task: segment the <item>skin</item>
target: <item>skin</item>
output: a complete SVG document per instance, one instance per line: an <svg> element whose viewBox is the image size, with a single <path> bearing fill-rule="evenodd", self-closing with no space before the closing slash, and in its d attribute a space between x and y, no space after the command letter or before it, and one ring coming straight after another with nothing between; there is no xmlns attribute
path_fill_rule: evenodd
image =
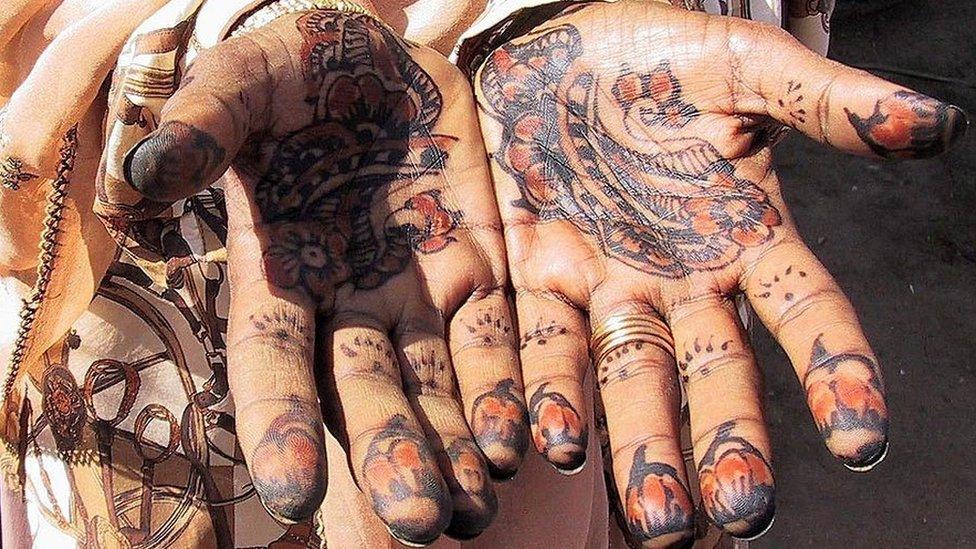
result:
<svg viewBox="0 0 976 549"><path fill-rule="evenodd" d="M445 531L462 539L478 535L491 521L498 505L489 478L513 476L528 445L527 413L518 365L514 324L503 290L507 282L502 234L475 112L473 93L458 71L435 51L405 42L371 17L321 10L284 17L246 36L227 41L201 55L165 109L158 129L134 147L126 157L127 183L158 203L194 194L223 174L229 223L227 243L231 290L228 336L229 383L235 399L238 438L262 503L282 522L306 521L320 504L326 481L322 420L346 447L354 477L393 536L408 544L428 544Z"/></svg>
<svg viewBox="0 0 976 549"><path fill-rule="evenodd" d="M494 51L474 81L503 222L522 338L521 356L536 448L559 470L573 470L584 460L584 442L551 452L552 432L564 432L566 414L536 412L532 397L541 390L565 410L583 409L582 380L589 365L587 348L590 332L615 315L659 318L668 326L657 334L674 341L674 353L653 338L637 338L614 348L596 367L609 433L609 454L626 524L634 544L665 546L691 537L693 510L678 441L680 383L688 393L693 442L705 512L714 523L737 537L753 537L766 531L776 509L770 447L763 417L760 374L731 298L744 294L790 357L806 390L811 411L829 450L851 469L864 471L880 461L887 447L888 417L880 371L847 297L802 241L783 202L770 150L785 125L849 153L917 159L941 153L966 131L966 116L954 107L817 56L778 29L745 21L689 12L659 3L624 2L574 7Z"/></svg>

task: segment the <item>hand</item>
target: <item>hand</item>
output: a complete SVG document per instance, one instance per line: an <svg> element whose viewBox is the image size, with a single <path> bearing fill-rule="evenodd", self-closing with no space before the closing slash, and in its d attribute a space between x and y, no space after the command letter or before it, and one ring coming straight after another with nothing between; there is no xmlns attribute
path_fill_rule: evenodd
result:
<svg viewBox="0 0 976 549"><path fill-rule="evenodd" d="M198 58L180 90L166 105L159 128L127 154L127 179L146 196L161 202L191 195L227 171L228 256L231 290L228 337L229 381L236 406L237 434L255 486L265 506L283 522L308 519L320 504L327 483L319 396L328 426L346 446L354 476L393 535L408 543L429 543L445 530L458 537L477 536L493 518L497 501L489 479L512 476L528 444L527 418L509 309L503 292L507 279L501 230L470 88L457 70L435 51L407 44L369 16L324 10L280 18L266 27L219 45Z"/></svg>
<svg viewBox="0 0 976 549"><path fill-rule="evenodd" d="M841 150L887 157L924 157L942 152L966 127L965 115L953 107L819 57L777 29L745 21L687 12L658 4L621 2L569 8L560 16L496 50L481 68L475 84L494 175L523 335L521 356L535 446L560 470L580 467L587 436L580 383L586 369L589 334L621 316L650 324L664 320L656 334L621 342L595 366L607 417L617 489L631 534L650 545L669 544L690 535L694 513L678 441L680 382L688 393L693 444L704 508L712 521L737 537L763 533L774 516L774 485L769 442L763 418L760 375L732 299L742 292L789 355L806 390L814 420L830 451L855 471L872 467L887 449L888 415L879 367L845 295L800 238L783 201L771 162L771 143L783 123Z"/></svg>

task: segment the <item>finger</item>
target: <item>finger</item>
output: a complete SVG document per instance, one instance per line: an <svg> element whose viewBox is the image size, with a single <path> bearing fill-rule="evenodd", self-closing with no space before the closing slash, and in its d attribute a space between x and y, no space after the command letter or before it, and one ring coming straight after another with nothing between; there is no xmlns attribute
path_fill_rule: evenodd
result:
<svg viewBox="0 0 976 549"><path fill-rule="evenodd" d="M561 473L570 474L580 471L585 464L588 433L582 389L583 377L589 366L587 323L580 311L548 294L523 291L517 295L517 307L523 333L520 346L523 377L526 384L526 393L529 397L529 415L535 448Z"/></svg>
<svg viewBox="0 0 976 549"><path fill-rule="evenodd" d="M784 31L750 22L737 22L733 50L741 59L742 78L748 88L757 91L761 104L757 110L799 130L815 139L846 151L892 158L924 158L943 153L967 131L968 118L961 109L820 56L805 47ZM739 104L746 107L749 100Z"/></svg>
<svg viewBox="0 0 976 549"><path fill-rule="evenodd" d="M761 382L754 358L733 306L717 297L686 302L670 311L670 321L674 336L679 369L687 394L691 418L691 433L698 472L700 491L704 509L713 522L736 537L755 538L766 532L772 523L775 511L774 481L769 459L771 452L762 411Z"/></svg>
<svg viewBox="0 0 976 549"><path fill-rule="evenodd" d="M285 524L309 520L323 500L327 474L323 425L312 372L315 319L312 305L305 295L277 287L255 264L260 262L263 239L254 229L241 181L235 177L228 181L226 196L228 208L228 267L230 287L230 305L228 323L228 381L235 403L238 440L251 474L253 484L262 502L273 517Z"/></svg>
<svg viewBox="0 0 976 549"><path fill-rule="evenodd" d="M357 483L368 496L377 515L387 526L392 536L407 544L429 544L449 526L452 512L450 492L438 468L437 461L403 391L396 354L384 331L373 320L357 314L339 313L334 323L335 331L322 337L328 355L324 372L330 395L326 400L332 419L338 421Z"/></svg>
<svg viewBox="0 0 976 549"><path fill-rule="evenodd" d="M453 508L452 519L446 533L458 539L471 539L480 534L492 521L497 511L497 500L491 481L487 463L468 429L457 391L447 344L444 339L443 325L434 314L402 319L396 342L404 391L424 431L426 438L437 457L437 462L450 491Z"/></svg>
<svg viewBox="0 0 976 549"><path fill-rule="evenodd" d="M831 276L806 246L797 241L786 241L767 252L745 279L743 287L760 318L788 354L807 394L808 403L818 429L831 452L852 470L868 470L881 461L887 450L888 414L880 369L861 328L851 304Z"/></svg>
<svg viewBox="0 0 976 549"><path fill-rule="evenodd" d="M154 0L136 3L120 0L101 7L65 30L50 43L6 105L0 142L4 162L0 175L5 180L13 177L15 186L39 177L52 178L56 167L54 162L64 134L82 119L101 89L106 77L115 65L125 41L142 21L164 4L166 0ZM13 164L8 164L7 158L13 159Z"/></svg>
<svg viewBox="0 0 976 549"><path fill-rule="evenodd" d="M475 297L461 305L450 324L450 346L461 396L474 437L487 459L493 476L502 479L511 478L517 471L528 445L528 416L524 398L524 392L516 352L516 335L508 305L503 293L499 290L482 297Z"/></svg>
<svg viewBox="0 0 976 549"><path fill-rule="evenodd" d="M146 197L161 202L171 202L191 195L209 186L225 172L251 132L266 123L271 93L267 59L268 53L245 36L223 42L200 56L186 76L182 86L167 102L161 113L159 127L133 146L124 159L123 173L126 181Z"/></svg>
<svg viewBox="0 0 976 549"><path fill-rule="evenodd" d="M692 537L694 510L679 444L679 418L680 394L674 360L670 346L671 337L662 324L653 334L642 333L606 346L597 344L594 349L599 387L605 412L616 487L621 499L622 514L631 538L648 547L664 547ZM591 314L594 336L598 338L603 326L612 318L658 317L651 307L614 306L604 310L595 309Z"/></svg>

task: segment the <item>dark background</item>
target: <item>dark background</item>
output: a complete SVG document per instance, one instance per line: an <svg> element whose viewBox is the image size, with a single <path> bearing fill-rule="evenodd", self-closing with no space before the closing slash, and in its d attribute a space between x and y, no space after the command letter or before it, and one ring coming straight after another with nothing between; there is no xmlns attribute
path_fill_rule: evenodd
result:
<svg viewBox="0 0 976 549"><path fill-rule="evenodd" d="M887 548L892 547L976 547L976 374L976 126L949 155L935 160L895 163L876 162L832 152L802 137L792 136L779 147L777 161L784 191L803 236L852 299L885 373L891 412L891 447L887 460L869 474L848 472L826 452L814 428L799 385L786 357L762 328L757 333L757 352L766 375L767 411L774 446L778 507L776 525L755 547ZM891 80L955 104L976 116L976 2L969 0L838 0L833 22L830 57L853 65L871 65L929 73L961 81L946 83L876 71Z"/></svg>

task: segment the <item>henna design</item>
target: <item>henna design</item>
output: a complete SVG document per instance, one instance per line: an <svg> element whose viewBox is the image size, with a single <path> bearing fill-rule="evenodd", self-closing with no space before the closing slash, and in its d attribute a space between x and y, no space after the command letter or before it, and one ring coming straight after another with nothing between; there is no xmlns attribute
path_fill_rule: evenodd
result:
<svg viewBox="0 0 976 549"><path fill-rule="evenodd" d="M480 447L491 457L493 449L498 449L509 455L523 456L528 446L528 413L522 400L518 395L517 388L514 380L510 378L498 382L494 389L477 397L472 405L471 420L472 431ZM496 464L489 464L496 476L509 477L514 474L514 470L509 471L496 470Z"/></svg>
<svg viewBox="0 0 976 549"><path fill-rule="evenodd" d="M384 338L379 338L368 335L356 335L349 345L340 342L339 351L347 360L337 360L336 365L347 363L355 365L349 368L381 375L396 375L399 380L398 372L394 373L396 362L396 356L394 350Z"/></svg>
<svg viewBox="0 0 976 549"><path fill-rule="evenodd" d="M692 499L686 487L679 477L678 472L673 466L659 462L651 462L647 460L647 444L641 444L635 452L624 499L624 512L629 532L644 541L675 533L690 534L693 526L693 508Z"/></svg>
<svg viewBox="0 0 976 549"><path fill-rule="evenodd" d="M473 323L466 323L465 328L471 339L477 346L489 348L503 346L514 347L514 332L507 316L494 309L489 309L479 312L476 316Z"/></svg>
<svg viewBox="0 0 976 549"><path fill-rule="evenodd" d="M792 302L796 297L792 287L788 282L797 278L803 279L808 276L806 272L798 268L795 269L793 265L789 265L783 273L774 275L772 281L766 282L760 281L760 286L766 290L753 296L758 299L769 299L773 297L773 291L778 285L782 284L787 286L782 295L782 300L788 302Z"/></svg>
<svg viewBox="0 0 976 549"><path fill-rule="evenodd" d="M572 471L580 468L585 463L588 432L581 416L565 396L560 393L548 390L550 383L542 383L529 400L529 419L536 429L533 438L536 449L559 469Z"/></svg>
<svg viewBox="0 0 976 549"><path fill-rule="evenodd" d="M631 353L638 354L647 345L652 345L644 341L628 341L614 348L612 352L598 365L598 382L601 388L613 383L627 380L637 375L647 367L645 363L625 360Z"/></svg>
<svg viewBox="0 0 976 549"><path fill-rule="evenodd" d="M312 342L312 335L303 319L299 315L277 308L274 311L250 315L249 320L256 331L269 337L271 341L278 345L289 347L311 348Z"/></svg>
<svg viewBox="0 0 976 549"><path fill-rule="evenodd" d="M325 494L325 466L324 429L312 405L293 395L287 398L287 410L278 415L267 428L263 437L251 455L252 481L265 506L276 519L294 522L307 519L315 513Z"/></svg>
<svg viewBox="0 0 976 549"><path fill-rule="evenodd" d="M902 90L876 102L873 113L865 118L845 108L848 119L862 141L868 145L875 154L888 158L926 158L939 154L964 133L968 125L965 115L956 108L921 94Z"/></svg>
<svg viewBox="0 0 976 549"><path fill-rule="evenodd" d="M799 105L804 101L804 96L801 91L802 87L802 83L790 80L787 85L786 99L779 99L778 103L780 107L787 110L788 114L792 120L791 126L796 129L799 124L805 124L807 112L804 108Z"/></svg>
<svg viewBox="0 0 976 549"><path fill-rule="evenodd" d="M840 455L850 466L868 466L883 455L887 439L888 418L879 366L874 359L864 354L852 352L834 354L828 351L823 342L823 333L814 341L809 368L803 380L809 405L821 434L828 443L835 437L843 436L862 443L851 455Z"/></svg>
<svg viewBox="0 0 976 549"><path fill-rule="evenodd" d="M311 124L272 143L253 144L266 166L254 192L263 221L272 228L264 260L269 279L282 287L302 289L320 302L330 303L336 286L350 281L357 289L373 289L402 272L416 254L434 254L457 240L453 235L462 219L462 213L445 207L439 190L425 190L405 200L399 208L388 210L382 227L378 231L371 220L377 209L386 207L391 183L408 183L442 171L455 138L431 133L442 111L443 97L431 77L408 55L408 45L367 16L318 10L298 18L297 27L303 38L302 67L307 86L306 101L313 111Z"/></svg>
<svg viewBox="0 0 976 549"><path fill-rule="evenodd" d="M636 118L640 123L638 127L659 125L674 129L683 127L700 114L696 108L682 99L682 88L671 69L669 61L663 61L650 72L639 74L625 66L611 88L614 97L624 113L624 119L630 129L631 120ZM630 132L634 135L642 135L636 128Z"/></svg>
<svg viewBox="0 0 976 549"><path fill-rule="evenodd" d="M714 439L708 448L698 466L702 500L703 504L711 519L720 527L737 536L750 537L761 533L771 522L775 512L774 483L771 467L759 450L743 437L731 435L737 422L729 421L719 426Z"/></svg>
<svg viewBox="0 0 976 549"><path fill-rule="evenodd" d="M470 539L483 531L489 525L497 510L497 497L492 487L491 481L486 474L487 466L480 451L471 440L455 439L444 451L450 461L449 470L452 474L444 475L453 495L454 511L451 524L446 533L458 539Z"/></svg>
<svg viewBox="0 0 976 549"><path fill-rule="evenodd" d="M781 216L757 183L737 176L736 167L709 142L698 138L659 138L660 130L686 125L698 112L682 98L680 84L665 63L647 75L637 75L624 66L612 85L598 82L599 77L573 65L583 52L582 37L573 25L561 25L531 38L528 42L508 45L494 51L482 69L480 85L489 115L502 123L502 139L494 159L517 183L522 197L513 204L537 215L541 223L566 219L597 242L605 253L641 271L673 279L693 272L720 269L737 260L744 249L763 244L773 238L773 228L781 224ZM596 93L604 87L612 89L612 94ZM626 131L618 131L622 118Z"/></svg>
<svg viewBox="0 0 976 549"><path fill-rule="evenodd" d="M425 543L431 542L446 528L451 512L450 499L443 481L437 474L437 465L423 439L407 426L407 418L398 413L374 436L369 445L362 468L362 475L371 497L374 509L379 517L386 523L394 536L410 542Z"/></svg>
<svg viewBox="0 0 976 549"><path fill-rule="evenodd" d="M403 378L405 392L409 395L443 394L444 391L450 391L453 395L453 385L449 385L450 375L447 369L448 365L442 354L432 347L415 352L404 352L404 356L414 375Z"/></svg>
<svg viewBox="0 0 976 549"><path fill-rule="evenodd" d="M555 322L551 322L544 326L540 324L532 330L523 334L520 350L524 350L531 345L541 346L545 346L548 342L556 337L568 334L568 329L564 326Z"/></svg>
<svg viewBox="0 0 976 549"><path fill-rule="evenodd" d="M714 344L711 337L704 343L696 337L691 348L686 350L683 359L679 359L677 364L683 382L688 383L692 375L698 375L704 378L711 374L713 361L727 355L732 341L728 340L718 344Z"/></svg>
<svg viewBox="0 0 976 549"><path fill-rule="evenodd" d="M194 184L209 179L225 159L226 152L212 136L191 125L178 121L167 121L145 140L134 147L133 152L126 157L124 168L125 178L138 190L149 196L156 196L160 189L176 189L190 181Z"/></svg>

